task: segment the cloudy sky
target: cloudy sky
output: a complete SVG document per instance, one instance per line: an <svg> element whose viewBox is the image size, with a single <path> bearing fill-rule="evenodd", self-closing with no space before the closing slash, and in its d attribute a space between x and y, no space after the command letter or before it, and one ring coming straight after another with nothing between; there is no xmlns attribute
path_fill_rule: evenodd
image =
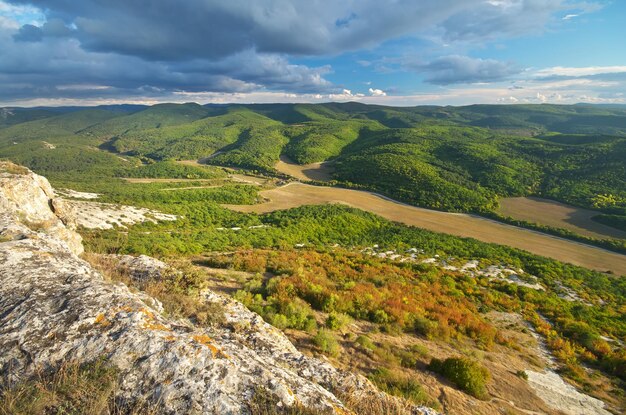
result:
<svg viewBox="0 0 626 415"><path fill-rule="evenodd" d="M105 103L208 102L303 102L356 101L394 105L549 102L554 103L626 103L626 0L183 0L0 0L0 105L92 105Z"/></svg>

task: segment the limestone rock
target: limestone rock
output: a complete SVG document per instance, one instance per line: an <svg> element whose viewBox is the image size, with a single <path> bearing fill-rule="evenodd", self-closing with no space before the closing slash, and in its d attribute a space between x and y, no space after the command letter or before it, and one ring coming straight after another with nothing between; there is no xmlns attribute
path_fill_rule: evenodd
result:
<svg viewBox="0 0 626 415"><path fill-rule="evenodd" d="M14 230L7 229L13 224L20 224L36 232L52 235L57 239L65 242L71 251L78 255L83 252L82 239L78 233L74 232L74 222L70 212L63 200L56 198L54 192L47 179L13 163L0 161L0 214L3 219L0 232L5 239L19 237Z"/></svg>

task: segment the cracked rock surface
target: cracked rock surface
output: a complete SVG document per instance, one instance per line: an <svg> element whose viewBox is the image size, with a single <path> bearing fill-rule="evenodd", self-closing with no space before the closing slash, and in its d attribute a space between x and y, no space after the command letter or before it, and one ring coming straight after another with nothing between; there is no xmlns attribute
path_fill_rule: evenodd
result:
<svg viewBox="0 0 626 415"><path fill-rule="evenodd" d="M72 230L71 217L64 217L63 201L54 197L54 192L46 179L18 166L0 161L0 371L10 383L27 378L42 368L53 368L67 361L88 362L104 358L121 370L121 382L117 398L124 402L149 401L159 403L159 413L172 414L202 413L207 414L247 414L247 402L258 387L268 389L285 405L299 404L339 414L351 413L330 390L348 392L352 395L390 399L361 376L337 370L327 362L302 355L282 333L237 302L208 290L201 293L207 302L220 302L225 307L226 321L221 327L202 328L179 321L171 321L160 314L160 303L141 293L133 293L125 284L112 284L78 256L82 252L81 237ZM120 260L127 268L136 269L137 278L158 278L165 264L148 257L125 257ZM413 413L435 414L428 408L415 407Z"/></svg>

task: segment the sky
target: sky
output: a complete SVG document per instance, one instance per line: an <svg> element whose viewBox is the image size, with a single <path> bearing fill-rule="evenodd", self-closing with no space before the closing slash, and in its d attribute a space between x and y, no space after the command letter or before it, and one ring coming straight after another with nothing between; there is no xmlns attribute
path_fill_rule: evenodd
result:
<svg viewBox="0 0 626 415"><path fill-rule="evenodd" d="M356 101L394 106L538 103L591 103L626 104L626 0L183 0L0 0L0 106L44 106L174 102L235 103Z"/></svg>

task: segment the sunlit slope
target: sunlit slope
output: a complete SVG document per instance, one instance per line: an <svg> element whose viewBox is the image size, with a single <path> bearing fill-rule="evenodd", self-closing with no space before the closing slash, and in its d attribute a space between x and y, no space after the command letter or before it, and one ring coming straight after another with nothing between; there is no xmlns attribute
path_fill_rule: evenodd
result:
<svg viewBox="0 0 626 415"><path fill-rule="evenodd" d="M81 132L81 135L90 136L102 139L108 139L126 134L130 132L175 125L186 124L205 117L211 113L210 109L194 103L187 104L160 104L149 107L147 109L127 115L117 117L108 121L99 123Z"/></svg>

